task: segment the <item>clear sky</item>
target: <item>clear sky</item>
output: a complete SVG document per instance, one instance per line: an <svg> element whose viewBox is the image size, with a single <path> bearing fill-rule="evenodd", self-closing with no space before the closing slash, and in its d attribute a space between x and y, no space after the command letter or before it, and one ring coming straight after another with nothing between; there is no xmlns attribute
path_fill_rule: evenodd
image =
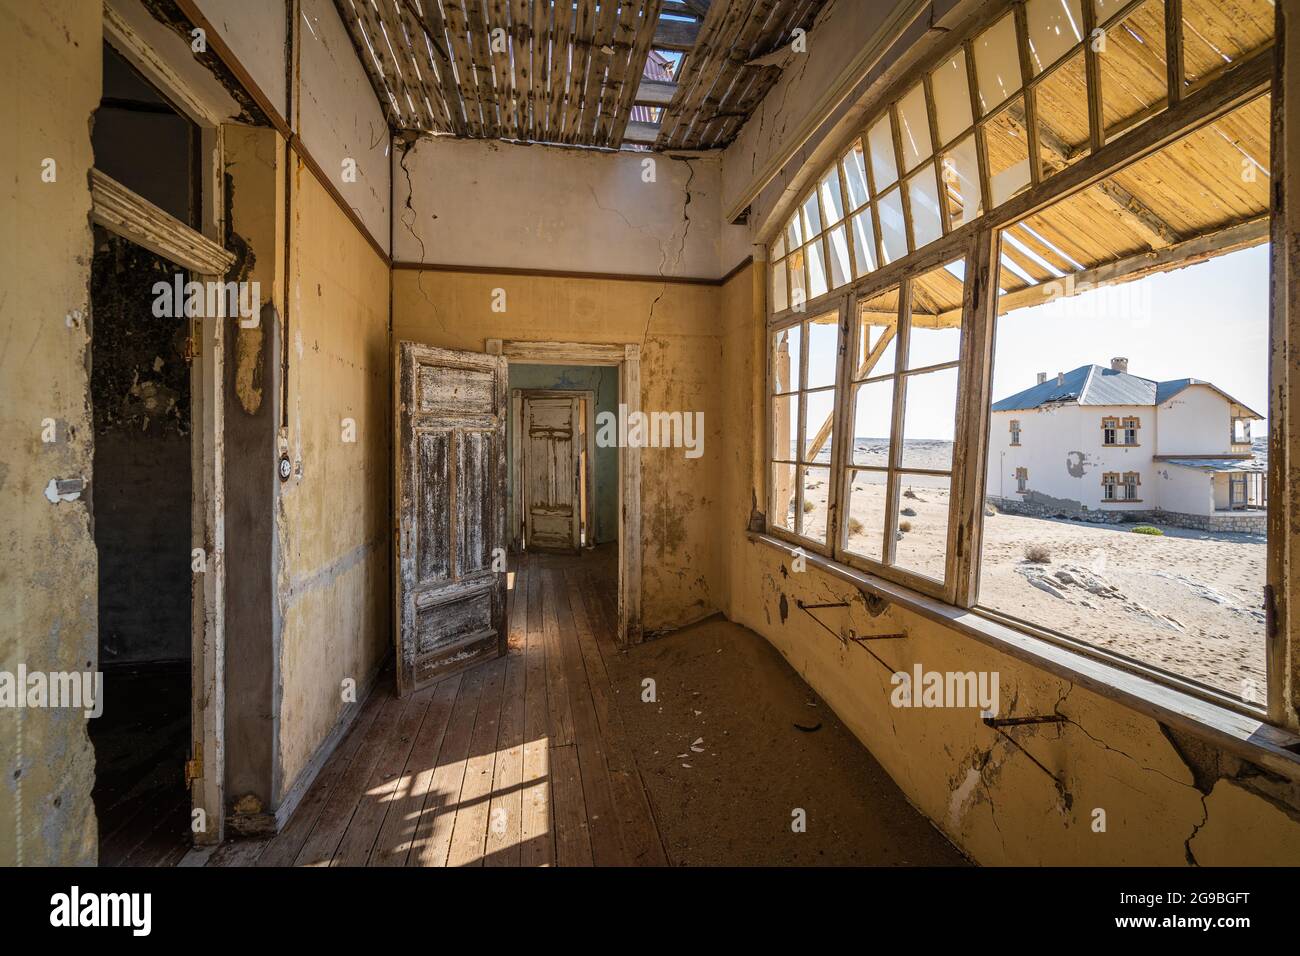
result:
<svg viewBox="0 0 1300 956"><path fill-rule="evenodd" d="M1268 313L1268 244L1264 244L1182 269L1103 289L1086 292L1045 305L1016 310L1000 317L995 340L993 395L995 401L1034 385L1040 370L1051 377L1086 364L1109 365L1112 356L1128 357L1130 373L1159 381L1187 377L1208 380L1258 412L1267 413ZM906 438L953 439L953 391L948 382L935 381L908 398ZM874 400L859 405L854 437L885 437L889 427L888 388L872 389ZM820 361L834 363L834 351L827 348ZM810 354L810 372L820 357L816 351ZM1256 437L1267 433L1263 425L1255 426Z"/></svg>

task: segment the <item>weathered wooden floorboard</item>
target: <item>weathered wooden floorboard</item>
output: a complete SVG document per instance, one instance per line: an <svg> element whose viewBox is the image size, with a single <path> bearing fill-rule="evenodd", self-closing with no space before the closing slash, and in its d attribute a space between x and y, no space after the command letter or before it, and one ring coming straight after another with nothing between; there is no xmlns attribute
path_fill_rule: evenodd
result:
<svg viewBox="0 0 1300 956"><path fill-rule="evenodd" d="M525 663L523 765L522 777L521 864L531 866L549 866L555 862L555 839L551 798L549 725L541 573L534 563L524 557L520 564L526 568L527 596Z"/></svg>
<svg viewBox="0 0 1300 956"><path fill-rule="evenodd" d="M515 572L514 586L509 595L508 608L508 650L488 826L485 865L500 866L516 866L520 864L524 728L527 617L526 572L521 569Z"/></svg>
<svg viewBox="0 0 1300 956"><path fill-rule="evenodd" d="M380 674L379 683L371 692L344 738L329 759L285 826L269 843L256 860L257 866L287 866L292 865L313 829L328 798L345 774L388 696L388 689L384 682L391 679L391 671Z"/></svg>
<svg viewBox="0 0 1300 956"><path fill-rule="evenodd" d="M614 695L597 635L612 631L602 609L600 600L589 574L573 568L566 573L577 636L600 729L616 817L619 823L627 865L667 866L665 851L647 794Z"/></svg>
<svg viewBox="0 0 1300 956"><path fill-rule="evenodd" d="M555 571L553 579L556 595L558 636L570 698L583 798L594 865L626 866L626 860L614 807L599 726L582 657L572 604L573 595L563 571Z"/></svg>
<svg viewBox="0 0 1300 956"><path fill-rule="evenodd" d="M411 695L399 720L389 738L381 743L381 754L370 774L360 801L330 862L330 866L343 867L364 866L372 852L396 787L428 708L434 684Z"/></svg>
<svg viewBox="0 0 1300 956"><path fill-rule="evenodd" d="M415 839L415 832L434 774L440 752L462 677L457 674L433 686L433 695L411 750L402 778L398 782L368 864L372 866L403 866Z"/></svg>
<svg viewBox="0 0 1300 956"><path fill-rule="evenodd" d="M500 714L507 658L500 658L475 668L483 672L483 685L465 769L462 787L455 818L448 860L448 866L481 866L484 858L493 778L496 757Z"/></svg>
<svg viewBox="0 0 1300 956"><path fill-rule="evenodd" d="M438 758L437 764L417 822L407 865L428 866L446 866L455 818L460 801L468 754L483 683L483 668L473 668L463 674L459 690Z"/></svg>
<svg viewBox="0 0 1300 956"><path fill-rule="evenodd" d="M547 694L550 723L550 742L552 747L562 747L574 743L572 712L558 627L557 605L562 593L553 570L542 569L543 634L546 650Z"/></svg>

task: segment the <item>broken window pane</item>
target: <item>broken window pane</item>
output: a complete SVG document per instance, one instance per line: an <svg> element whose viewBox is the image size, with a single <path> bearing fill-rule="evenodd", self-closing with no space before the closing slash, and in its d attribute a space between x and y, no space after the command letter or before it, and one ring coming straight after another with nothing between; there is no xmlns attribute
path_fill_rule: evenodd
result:
<svg viewBox="0 0 1300 956"><path fill-rule="evenodd" d="M816 388L833 385L835 381L838 350L838 313L828 313L810 320L807 325L808 345L808 359L807 378L804 388Z"/></svg>
<svg viewBox="0 0 1300 956"><path fill-rule="evenodd" d="M1027 137L1023 124L1023 99L1018 99L1013 103L983 124L990 179L991 203L995 208L1030 185L1030 173Z"/></svg>
<svg viewBox="0 0 1300 956"><path fill-rule="evenodd" d="M772 442L771 457L775 460L795 460L800 402L799 392L793 394L774 397L772 411Z"/></svg>
<svg viewBox="0 0 1300 956"><path fill-rule="evenodd" d="M1088 154L1090 146L1090 130L1087 97L1085 57L1082 51L1074 54L1036 87L1036 108L1041 169L1049 176Z"/></svg>
<svg viewBox="0 0 1300 956"><path fill-rule="evenodd" d="M822 209L825 215L827 226L840 222L844 215L844 209L841 194L838 170L833 165L829 172L824 175L819 184L819 188Z"/></svg>
<svg viewBox="0 0 1300 956"><path fill-rule="evenodd" d="M891 374L895 371L894 346L899 320L899 295L896 287L859 304L857 348L853 379L857 380Z"/></svg>
<svg viewBox="0 0 1300 956"><path fill-rule="evenodd" d="M1099 53L1103 122L1108 140L1140 124L1160 110L1167 100L1167 81L1165 57L1164 3L1160 0L1146 0L1131 14L1107 30L1104 47Z"/></svg>
<svg viewBox="0 0 1300 956"><path fill-rule="evenodd" d="M867 140L870 154L871 168L874 187L877 194L886 189L897 180L897 166L891 122L891 115L888 111L868 129Z"/></svg>
<svg viewBox="0 0 1300 956"><path fill-rule="evenodd" d="M839 288L849 282L852 277L847 234L845 226L841 224L833 229L828 235L832 288Z"/></svg>
<svg viewBox="0 0 1300 956"><path fill-rule="evenodd" d="M842 162L850 209L855 210L862 206L868 199L868 194L863 153L861 143L855 140L852 148L844 157Z"/></svg>
<svg viewBox="0 0 1300 956"><path fill-rule="evenodd" d="M805 393L804 400L805 430L803 462L830 462L835 389L831 388L821 390Z"/></svg>
<svg viewBox="0 0 1300 956"><path fill-rule="evenodd" d="M898 103L898 114L904 171L910 171L933 154L929 124L929 119L924 88L922 84L917 84Z"/></svg>
<svg viewBox="0 0 1300 956"><path fill-rule="evenodd" d="M854 386L854 394L852 464L886 467L890 464L891 435L894 380L893 376Z"/></svg>
<svg viewBox="0 0 1300 956"><path fill-rule="evenodd" d="M800 325L795 325L774 332L772 338L773 347L772 354L773 392L778 393L792 392L799 388L801 370L800 361L802 329Z"/></svg>
<svg viewBox="0 0 1300 956"><path fill-rule="evenodd" d="M798 213L791 217L787 224L786 231L786 235L788 246L792 250L803 244L803 232Z"/></svg>
<svg viewBox="0 0 1300 956"><path fill-rule="evenodd" d="M1082 9L1082 0L1028 0L1026 7L1027 30L1031 64L1035 76L1041 73L1056 62L1073 47L1081 43L1083 30Z"/></svg>
<svg viewBox="0 0 1300 956"><path fill-rule="evenodd" d="M1274 36L1274 3L1270 0L1234 0L1231 16L1225 16L1223 0L1182 0L1184 81L1188 84L1200 81L1267 44Z"/></svg>
<svg viewBox="0 0 1300 956"><path fill-rule="evenodd" d="M793 533L796 531L796 507L797 501L796 466L792 464L774 463L770 467L771 493L770 512L767 517L771 526Z"/></svg>
<svg viewBox="0 0 1300 956"><path fill-rule="evenodd" d="M784 257L786 250L784 232L777 237L771 251L771 259L778 260Z"/></svg>
<svg viewBox="0 0 1300 956"><path fill-rule="evenodd" d="M901 462L904 467L946 471L951 469L956 409L958 371L955 367L937 371L916 373L905 376L903 439L901 447Z"/></svg>
<svg viewBox="0 0 1300 956"><path fill-rule="evenodd" d="M808 299L805 272L805 251L801 249L791 254L788 259L790 274L790 287L791 307L800 310Z"/></svg>
<svg viewBox="0 0 1300 956"><path fill-rule="evenodd" d="M944 182L943 194L948 207L951 226L956 228L975 219L983 212L980 185L977 150L974 135L969 135L956 143L943 157Z"/></svg>
<svg viewBox="0 0 1300 956"><path fill-rule="evenodd" d="M806 538L824 544L827 539L828 502L830 490L830 467L812 466L800 466L800 481L802 488L802 499L799 534Z"/></svg>
<svg viewBox="0 0 1300 956"><path fill-rule="evenodd" d="M908 254L907 236L900 189L895 188L879 199L878 204L884 259L885 264L902 258Z"/></svg>
<svg viewBox="0 0 1300 956"><path fill-rule="evenodd" d="M852 218L854 262L854 276L860 277L872 271L877 267L873 218L872 209L868 207Z"/></svg>
<svg viewBox="0 0 1300 956"><path fill-rule="evenodd" d="M783 260L776 263L772 270L772 297L773 311L778 312L784 311L788 306L787 273L787 263Z"/></svg>
<svg viewBox="0 0 1300 956"><path fill-rule="evenodd" d="M948 143L971 126L972 120L966 60L964 50L958 50L951 58L932 73L932 85L938 132L942 145Z"/></svg>
<svg viewBox="0 0 1300 956"><path fill-rule="evenodd" d="M933 165L929 164L914 175L907 183L913 230L913 248L919 249L942 237L942 223Z"/></svg>
<svg viewBox="0 0 1300 956"><path fill-rule="evenodd" d="M1021 72L1014 17L1009 13L973 41L973 46L979 97L982 111L985 115L1000 105L1021 88Z"/></svg>
<svg viewBox="0 0 1300 956"><path fill-rule="evenodd" d="M808 275L808 298L815 298L826 293L829 289L825 266L822 242L819 238L806 247Z"/></svg>
<svg viewBox="0 0 1300 956"><path fill-rule="evenodd" d="M883 531L888 481L887 472L870 470L850 470L849 475L848 506L844 532L845 550L851 553L876 562L883 562Z"/></svg>
<svg viewBox="0 0 1300 956"><path fill-rule="evenodd" d="M895 566L911 571L940 582L944 581L951 494L949 477L916 474L900 473L898 477L898 522L895 534Z"/></svg>
<svg viewBox="0 0 1300 956"><path fill-rule="evenodd" d="M804 201L800 210L800 217L804 235L810 240L821 232L822 225L817 196L815 189Z"/></svg>
<svg viewBox="0 0 1300 956"><path fill-rule="evenodd" d="M905 368L915 369L957 362L960 354L963 282L952 264L931 270L911 282L911 319Z"/></svg>

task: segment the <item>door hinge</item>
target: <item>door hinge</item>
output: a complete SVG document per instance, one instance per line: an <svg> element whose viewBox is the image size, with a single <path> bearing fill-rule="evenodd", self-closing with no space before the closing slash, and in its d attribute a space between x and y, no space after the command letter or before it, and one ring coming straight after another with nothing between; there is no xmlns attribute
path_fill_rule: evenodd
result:
<svg viewBox="0 0 1300 956"><path fill-rule="evenodd" d="M203 775L203 766L201 755L185 762L184 769L185 785L188 789L195 780L202 779Z"/></svg>

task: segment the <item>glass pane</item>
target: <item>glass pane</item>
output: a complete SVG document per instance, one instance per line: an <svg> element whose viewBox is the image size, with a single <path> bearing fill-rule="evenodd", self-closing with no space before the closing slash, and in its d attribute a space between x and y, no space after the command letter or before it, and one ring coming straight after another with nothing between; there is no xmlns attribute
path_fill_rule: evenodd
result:
<svg viewBox="0 0 1300 956"><path fill-rule="evenodd" d="M804 399L805 431L803 461L830 464L833 423L834 401L835 390L832 388L813 392L805 393Z"/></svg>
<svg viewBox="0 0 1300 956"><path fill-rule="evenodd" d="M905 172L914 169L919 163L933 155L924 85L918 84L909 91L899 102L898 110L903 161Z"/></svg>
<svg viewBox="0 0 1300 956"><path fill-rule="evenodd" d="M838 313L828 313L810 320L807 325L808 343L808 365L805 389L833 386L835 382L838 351Z"/></svg>
<svg viewBox="0 0 1300 956"><path fill-rule="evenodd" d="M1151 117L1167 100L1167 84L1165 60L1164 0L1147 0L1130 15L1107 30L1104 49L1100 53L1102 109L1107 140Z"/></svg>
<svg viewBox="0 0 1300 956"><path fill-rule="evenodd" d="M826 293L829 287L825 267L822 241L818 239L806 247L808 274L808 298L815 298Z"/></svg>
<svg viewBox="0 0 1300 956"><path fill-rule="evenodd" d="M891 440L894 381L893 377L854 386L853 435L852 464L886 467L889 463Z"/></svg>
<svg viewBox="0 0 1300 956"><path fill-rule="evenodd" d="M820 543L825 543L827 539L828 502L830 486L830 469L826 467L800 466L800 473L803 495L800 535Z"/></svg>
<svg viewBox="0 0 1300 956"><path fill-rule="evenodd" d="M781 260L775 264L772 270L772 290L773 310L778 313L788 308L787 267L785 260Z"/></svg>
<svg viewBox="0 0 1300 956"><path fill-rule="evenodd" d="M924 372L906 376L901 463L903 467L946 471L951 469L956 404L958 369L951 368L935 372Z"/></svg>
<svg viewBox="0 0 1300 956"><path fill-rule="evenodd" d="M773 393L783 393L797 390L799 386L802 329L799 324L773 332L772 374Z"/></svg>
<svg viewBox="0 0 1300 956"><path fill-rule="evenodd" d="M797 213L791 217L786 228L786 237L788 245L792 250L797 247L803 244L803 230Z"/></svg>
<svg viewBox="0 0 1300 956"><path fill-rule="evenodd" d="M780 259L784 257L786 249L784 232L777 237L771 251L771 256L773 260Z"/></svg>
<svg viewBox="0 0 1300 956"><path fill-rule="evenodd" d="M894 343L899 321L899 296L896 287L859 304L859 324L853 381L895 373Z"/></svg>
<svg viewBox="0 0 1300 956"><path fill-rule="evenodd" d="M868 197L863 153L861 143L856 140L852 148L845 156L842 161L849 201L850 209L856 210L866 202Z"/></svg>
<svg viewBox="0 0 1300 956"><path fill-rule="evenodd" d="M838 225L828 235L832 288L838 288L846 284L851 279L850 260L847 233L844 225Z"/></svg>
<svg viewBox="0 0 1300 956"><path fill-rule="evenodd" d="M816 192L814 191L805 200L799 211L805 237L811 239L820 233L822 227Z"/></svg>
<svg viewBox="0 0 1300 956"><path fill-rule="evenodd" d="M791 298L790 307L801 311L808 298L807 293L805 270L805 257L804 250L800 249L791 254L788 258L790 273L790 294Z"/></svg>
<svg viewBox="0 0 1300 956"><path fill-rule="evenodd" d="M1095 16L1095 22L1099 25L1103 25L1110 19L1115 16L1126 6L1127 0L1094 0Z"/></svg>
<svg viewBox="0 0 1300 956"><path fill-rule="evenodd" d="M832 225L840 221L844 215L844 210L837 167L834 166L823 176L819 184L822 208L825 213L827 226Z"/></svg>
<svg viewBox="0 0 1300 956"><path fill-rule="evenodd" d="M881 192L897 180L897 167L890 116L887 112L869 128L867 136L874 186L877 193Z"/></svg>
<svg viewBox="0 0 1300 956"><path fill-rule="evenodd" d="M771 494L770 511L768 518L773 526L791 532L796 531L796 465L778 464L770 465Z"/></svg>
<svg viewBox="0 0 1300 956"><path fill-rule="evenodd" d="M938 133L942 143L948 143L972 125L966 58L963 50L958 50L954 56L932 73L932 88L935 104Z"/></svg>
<svg viewBox="0 0 1300 956"><path fill-rule="evenodd" d="M918 249L942 237L942 226L933 165L928 165L912 177L907 184L913 229L913 248Z"/></svg>
<svg viewBox="0 0 1300 956"><path fill-rule="evenodd" d="M1015 104L999 113L983 125L989 169L991 198L992 206L996 207L1027 187L1030 182L1029 158L1026 132L1020 120L1023 116L1023 101L1018 100Z"/></svg>
<svg viewBox="0 0 1300 956"><path fill-rule="evenodd" d="M796 460L798 419L800 404L799 392L788 395L774 397L772 403L772 446L769 456L774 460Z"/></svg>
<svg viewBox="0 0 1300 956"><path fill-rule="evenodd" d="M1004 102L1021 87L1020 63L1013 14L1008 14L973 41L973 47L979 96L982 112L986 114Z"/></svg>
<svg viewBox="0 0 1300 956"><path fill-rule="evenodd" d="M887 473L878 471L852 471L849 477L848 501L845 546L846 550L856 555L879 562L883 562L883 528L885 520L887 488Z"/></svg>
<svg viewBox="0 0 1300 956"><path fill-rule="evenodd" d="M1027 32L1031 63L1035 77L1056 62L1071 48L1082 41L1083 22L1081 0L1028 0L1026 7Z"/></svg>
<svg viewBox="0 0 1300 956"><path fill-rule="evenodd" d="M868 207L852 218L854 257L854 276L860 277L872 271L877 267L873 219L872 209Z"/></svg>
<svg viewBox="0 0 1300 956"><path fill-rule="evenodd" d="M950 479L946 477L902 473L898 475L899 498L899 516L896 534L894 565L940 582L944 580L950 500Z"/></svg>
<svg viewBox="0 0 1300 956"><path fill-rule="evenodd" d="M979 178L977 149L974 136L970 135L959 141L943 158L944 182L944 198L948 205L951 227L956 228L977 218L983 212Z"/></svg>
<svg viewBox="0 0 1300 956"><path fill-rule="evenodd" d="M1088 154L1090 145L1090 132L1086 93L1086 71L1084 54L1080 52L1072 56L1036 87L1036 110L1038 122L1041 167L1048 176Z"/></svg>
<svg viewBox="0 0 1300 956"><path fill-rule="evenodd" d="M906 230L900 190L896 188L881 198L878 202L884 258L885 263L896 261L908 254Z"/></svg>

